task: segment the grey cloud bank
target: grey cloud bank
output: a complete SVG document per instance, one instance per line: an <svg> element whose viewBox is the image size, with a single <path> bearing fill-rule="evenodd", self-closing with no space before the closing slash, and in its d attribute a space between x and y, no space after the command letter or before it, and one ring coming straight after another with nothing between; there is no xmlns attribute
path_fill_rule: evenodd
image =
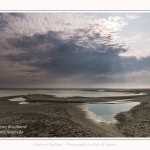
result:
<svg viewBox="0 0 150 150"><path fill-rule="evenodd" d="M0 13L0 68L1 72L0 77L0 87L65 87L90 87L88 88L97 87L115 87L113 88L122 87L149 87L148 82L149 82L150 68L149 66L150 62L150 55L143 56L139 53L141 60L136 54L129 56L124 54L131 52L133 53L132 42L131 46L126 42L121 42L128 35L123 36L123 30L125 26L130 26L130 21L134 22L143 17L144 15L137 14L139 15L124 13L122 14L116 13L106 17L106 14L101 12L94 15L91 13L87 14L75 13L28 13ZM147 46L147 54L150 52ZM139 29L136 31L142 33ZM146 18L150 17L146 14ZM129 27L129 32L132 31ZM141 39L142 42L145 39ZM135 40L133 44L136 44Z"/></svg>

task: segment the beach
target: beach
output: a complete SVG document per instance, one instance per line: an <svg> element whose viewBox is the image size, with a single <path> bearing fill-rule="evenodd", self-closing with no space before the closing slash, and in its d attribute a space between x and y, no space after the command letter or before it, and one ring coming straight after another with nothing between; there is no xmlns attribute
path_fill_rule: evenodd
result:
<svg viewBox="0 0 150 150"><path fill-rule="evenodd" d="M115 123L97 122L92 119L87 117L87 112L82 108L86 103L107 102L118 100L123 98L121 97L97 98L86 98L80 97L64 98L60 98L48 95L37 94L16 96L0 97L0 137L51 137L49 138L57 137L55 138L64 137L74 137L78 138L83 137L150 137L150 101L149 90L128 90L128 92L146 92L148 95L134 96L133 101L141 103L130 110L125 112L118 113L115 117L117 121ZM9 99L15 98L22 97L27 99L30 104L21 104L17 101L10 101ZM128 98L133 98L133 96L129 96Z"/></svg>

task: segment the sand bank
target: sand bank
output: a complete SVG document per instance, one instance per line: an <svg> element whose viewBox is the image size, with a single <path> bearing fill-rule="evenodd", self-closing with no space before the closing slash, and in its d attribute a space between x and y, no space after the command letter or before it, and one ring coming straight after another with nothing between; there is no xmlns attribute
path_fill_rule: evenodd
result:
<svg viewBox="0 0 150 150"><path fill-rule="evenodd" d="M20 97L21 96L3 97L0 98L0 126L4 126L7 128L0 129L0 137L144 137L150 137L150 106L149 102L150 96L146 95L136 97L128 97L128 99L134 99L130 101L136 101L142 103L140 105L136 106L127 112L120 113L116 115L117 123L109 123L111 124L95 122L91 119L87 119L86 113L81 106L85 103L106 102L118 100L122 99L122 97L112 98L83 98L79 97L69 98L57 98L52 96L44 95L29 95L25 96L21 95L31 104L27 105L19 105L19 102L15 101L9 101L9 99ZM23 126L27 126L21 130L15 129L11 132L9 132L13 129L8 129L8 125L14 126L16 125Z"/></svg>

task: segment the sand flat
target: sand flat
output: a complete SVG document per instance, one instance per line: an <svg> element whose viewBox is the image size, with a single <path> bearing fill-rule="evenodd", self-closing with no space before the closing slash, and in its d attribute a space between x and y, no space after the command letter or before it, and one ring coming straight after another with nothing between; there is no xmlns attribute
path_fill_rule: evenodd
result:
<svg viewBox="0 0 150 150"><path fill-rule="evenodd" d="M150 137L150 119L149 121L150 115L150 96L146 95L134 97L131 101L136 102L140 102L141 104L134 107L130 111L120 113L116 115L117 123L112 123L108 124L104 122L103 123L95 122L87 118L86 113L81 106L87 103L107 102L111 101L120 100L123 98L122 97L114 98L84 98L80 97L70 98L65 98L65 99L44 95L40 95L25 95L28 99L27 102L31 101L30 105L20 105L19 103L10 101L10 99L17 98L21 96L0 97L0 126L14 125L27 125L27 129L23 129L23 134L0 134L0 137L100 137L98 138L105 137ZM44 100L44 96L48 101L40 101L40 99ZM129 97L131 100L133 97Z"/></svg>

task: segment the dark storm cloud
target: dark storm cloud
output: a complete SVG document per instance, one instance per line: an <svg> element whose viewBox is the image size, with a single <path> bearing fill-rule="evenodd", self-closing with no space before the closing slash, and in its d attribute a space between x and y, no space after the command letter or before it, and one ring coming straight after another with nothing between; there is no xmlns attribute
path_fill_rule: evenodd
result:
<svg viewBox="0 0 150 150"><path fill-rule="evenodd" d="M23 13L0 13L0 31L3 31L3 28L7 27L8 29L10 27L8 21L10 19L13 17L14 19L18 18L18 17L23 19L24 15Z"/></svg>
<svg viewBox="0 0 150 150"><path fill-rule="evenodd" d="M36 67L38 70L29 70L30 74L35 73L42 71L47 71L47 79L54 78L69 78L73 76L78 76L75 80L77 82L83 82L89 83L87 82L96 83L114 83L118 82L122 83L126 83L125 76L122 79L121 76L127 73L131 73L135 71L137 72L143 70L150 70L149 65L150 58L146 58L139 61L139 60L134 57L120 57L118 54L122 51L126 51L126 49L121 48L117 48L115 43L115 46L110 44L104 45L106 44L101 44L97 49L93 48L82 47L82 46L77 44L78 38L75 36L71 38L66 40L62 39L59 32L53 32L51 31L46 34L37 34L31 37L25 36L19 39L12 39L8 41L13 45L14 48L19 48L22 52L26 51L23 53L12 55L12 54L7 56L8 60L14 63L17 62L25 64L28 66ZM49 76L52 72L54 75L53 77ZM113 77L117 74L118 78ZM81 77L78 75L82 75Z"/></svg>
<svg viewBox="0 0 150 150"><path fill-rule="evenodd" d="M19 17L23 18L24 16L24 14L22 13L9 13L9 15L15 17Z"/></svg>
<svg viewBox="0 0 150 150"><path fill-rule="evenodd" d="M59 33L51 31L49 31L48 34L35 34L32 36L23 36L19 38L15 38L9 39L6 41L14 47L17 48L25 49L28 48L32 48L36 47L41 44L48 44L54 42L54 44L57 44L57 42L60 42L59 37L58 38Z"/></svg>
<svg viewBox="0 0 150 150"><path fill-rule="evenodd" d="M107 73L118 72L122 70L121 59L118 54L123 51L127 50L123 48L117 48L116 45L118 44L100 44L99 47L94 48L90 47L86 47L77 44L80 40L80 36L73 36L69 39L61 39L62 32L49 31L47 34L35 34L32 36L23 36L19 39L17 38L9 39L8 42L13 48L19 49L22 53L16 54L10 54L6 56L8 60L13 62L26 63L27 65L39 68L40 70L44 70L48 72L54 72L58 76L69 76L79 74L85 74L87 73L91 75L98 74L103 74ZM89 42L93 39L98 38L102 37L97 37L96 33L89 41ZM86 41L85 44L88 45L88 41Z"/></svg>
<svg viewBox="0 0 150 150"><path fill-rule="evenodd" d="M1 14L3 13L0 13L0 31L2 31L4 27L6 27L8 23L7 24L7 20L6 22L3 15Z"/></svg>

